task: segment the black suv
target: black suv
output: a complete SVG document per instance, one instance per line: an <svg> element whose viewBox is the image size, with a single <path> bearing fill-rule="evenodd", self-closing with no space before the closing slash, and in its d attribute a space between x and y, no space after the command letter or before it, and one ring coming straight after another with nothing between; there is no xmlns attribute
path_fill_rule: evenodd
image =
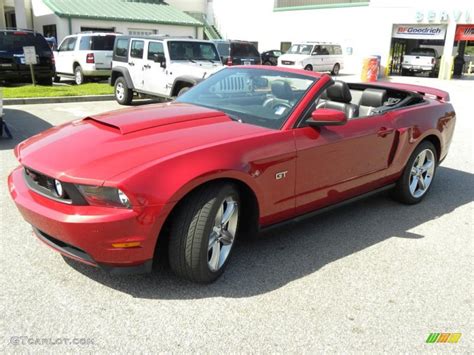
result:
<svg viewBox="0 0 474 355"><path fill-rule="evenodd" d="M224 65L232 66L233 65L261 65L261 59L260 54L256 48L253 43L245 41L227 40L215 40L214 42L216 45L220 56Z"/></svg>
<svg viewBox="0 0 474 355"><path fill-rule="evenodd" d="M28 46L34 46L37 54L37 64L33 66L35 74L35 78L38 83L44 85L52 85L52 79L55 74L54 58L51 50L47 42L43 36L37 32L28 30L0 29L0 82L10 83L13 82L31 82L31 77L29 65L26 65L24 56L23 47Z"/></svg>

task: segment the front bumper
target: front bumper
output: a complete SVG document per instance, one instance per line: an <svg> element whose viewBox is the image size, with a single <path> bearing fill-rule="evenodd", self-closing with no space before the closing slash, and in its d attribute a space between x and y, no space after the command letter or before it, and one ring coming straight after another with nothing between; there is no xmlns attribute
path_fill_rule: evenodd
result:
<svg viewBox="0 0 474 355"><path fill-rule="evenodd" d="M100 267L113 273L141 272L150 270L159 231L164 221L160 214L163 206L158 206L135 209L130 209L88 206L74 206L55 201L41 195L29 189L24 179L23 168L19 167L12 172L8 179L9 191L17 207L25 220L32 225L38 238L55 250L68 257L96 267ZM140 242L140 246L131 248L115 248L112 243Z"/></svg>

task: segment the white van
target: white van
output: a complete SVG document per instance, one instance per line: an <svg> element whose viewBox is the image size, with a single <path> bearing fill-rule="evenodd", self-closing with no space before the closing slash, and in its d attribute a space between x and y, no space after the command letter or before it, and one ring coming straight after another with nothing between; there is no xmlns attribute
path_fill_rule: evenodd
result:
<svg viewBox="0 0 474 355"><path fill-rule="evenodd" d="M311 71L324 72L330 72L334 75L339 75L340 70L344 68L344 57L342 53L341 45L333 43L323 42L303 42L299 43L293 43L289 50L284 54L278 58L278 66L287 67L292 67Z"/></svg>

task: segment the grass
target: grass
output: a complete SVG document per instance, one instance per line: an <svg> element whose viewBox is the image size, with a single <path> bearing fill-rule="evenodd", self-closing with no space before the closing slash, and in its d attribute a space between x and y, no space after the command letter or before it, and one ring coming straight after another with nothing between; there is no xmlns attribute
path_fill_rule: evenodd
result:
<svg viewBox="0 0 474 355"><path fill-rule="evenodd" d="M113 87L105 83L88 83L81 85L71 85L35 86L31 85L8 87L1 88L4 98L22 98L45 97L81 96L92 95L100 95L113 94Z"/></svg>

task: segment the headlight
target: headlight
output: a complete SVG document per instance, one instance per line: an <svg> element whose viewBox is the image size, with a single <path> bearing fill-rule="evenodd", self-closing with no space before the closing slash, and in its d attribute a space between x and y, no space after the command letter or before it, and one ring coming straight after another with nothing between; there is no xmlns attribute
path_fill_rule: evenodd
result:
<svg viewBox="0 0 474 355"><path fill-rule="evenodd" d="M85 185L76 185L79 190L83 196L90 205L99 206L117 207L124 208L131 208L130 200L124 192L119 189L112 187L97 186Z"/></svg>

